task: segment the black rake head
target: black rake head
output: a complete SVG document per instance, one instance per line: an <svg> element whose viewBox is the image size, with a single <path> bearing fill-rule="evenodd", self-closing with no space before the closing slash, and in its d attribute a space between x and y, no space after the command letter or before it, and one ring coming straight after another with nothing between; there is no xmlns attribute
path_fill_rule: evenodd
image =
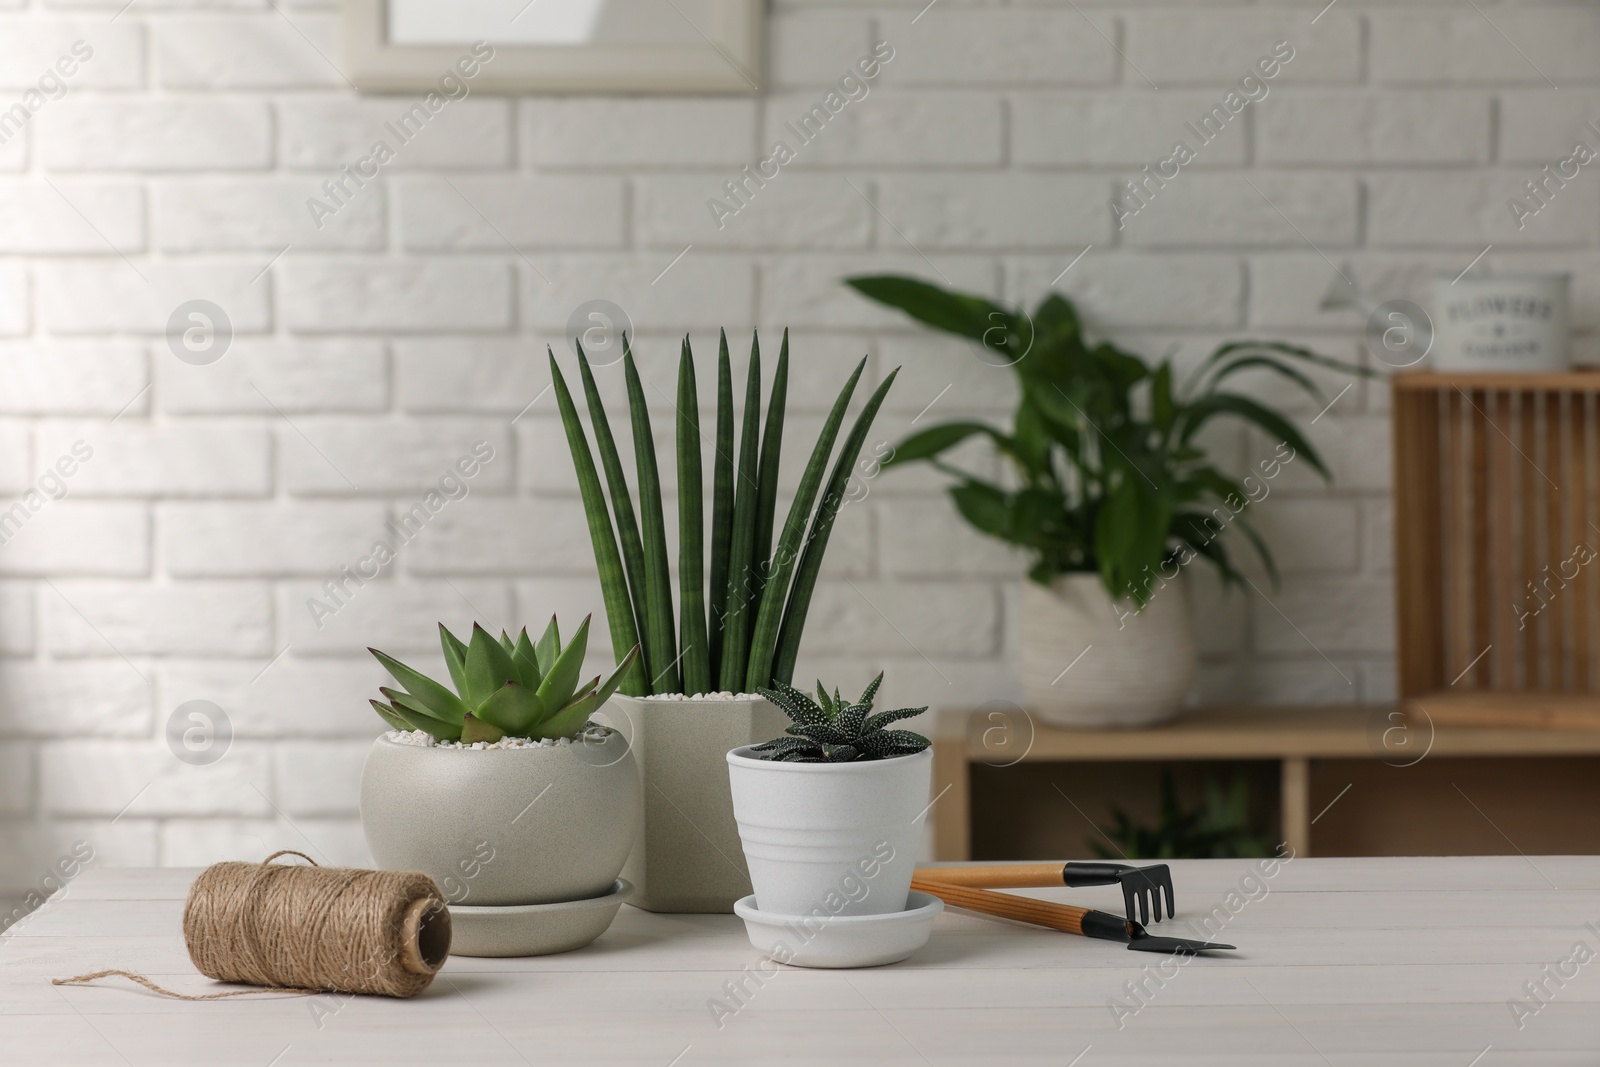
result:
<svg viewBox="0 0 1600 1067"><path fill-rule="evenodd" d="M1138 921L1149 925L1153 915L1156 922L1162 921L1162 898L1164 894L1166 918L1175 917L1174 889L1169 867L1165 863L1144 867L1131 867L1118 873L1118 878L1123 894L1127 919L1134 920L1138 909Z"/></svg>

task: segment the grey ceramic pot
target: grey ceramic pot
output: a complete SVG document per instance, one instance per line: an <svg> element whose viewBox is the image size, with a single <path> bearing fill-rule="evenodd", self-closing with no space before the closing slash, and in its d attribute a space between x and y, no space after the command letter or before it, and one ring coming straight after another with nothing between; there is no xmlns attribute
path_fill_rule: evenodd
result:
<svg viewBox="0 0 1600 1067"><path fill-rule="evenodd" d="M361 813L367 843L380 868L423 871L437 882L450 904L475 906L543 904L593 898L610 892L636 838L640 819L640 780L629 742L621 733L609 730L555 745L495 750L468 750L413 746L378 737L369 752L362 776Z"/></svg>
<svg viewBox="0 0 1600 1067"><path fill-rule="evenodd" d="M779 737L789 724L783 713L766 700L649 700L617 696L607 706L616 726L631 737L643 784L642 830L622 875L636 887L630 904L655 912L732 913L734 902L753 892L733 810L726 754L731 749Z"/></svg>

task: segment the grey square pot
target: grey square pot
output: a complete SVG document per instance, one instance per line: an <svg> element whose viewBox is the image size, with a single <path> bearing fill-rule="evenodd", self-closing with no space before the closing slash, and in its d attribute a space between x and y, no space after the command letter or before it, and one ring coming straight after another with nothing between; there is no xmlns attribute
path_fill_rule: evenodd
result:
<svg viewBox="0 0 1600 1067"><path fill-rule="evenodd" d="M616 695L610 702L615 727L629 737L642 782L642 819L640 832L621 875L636 888L630 904L654 912L732 913L734 902L753 892L733 811L726 753L732 749L781 736L789 724L787 717L767 700L646 700Z"/></svg>

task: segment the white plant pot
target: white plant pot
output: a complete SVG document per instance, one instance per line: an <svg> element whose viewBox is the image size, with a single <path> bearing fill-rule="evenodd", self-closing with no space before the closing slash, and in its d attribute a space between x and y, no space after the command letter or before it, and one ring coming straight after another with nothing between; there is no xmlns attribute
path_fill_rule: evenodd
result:
<svg viewBox="0 0 1600 1067"><path fill-rule="evenodd" d="M932 779L932 749L892 759L834 764L775 762L755 758L749 746L726 753L737 827L760 912L782 915L858 915L901 913L906 907Z"/></svg>
<svg viewBox="0 0 1600 1067"><path fill-rule="evenodd" d="M1059 576L1048 589L1030 580L1023 583L1019 601L1019 660L1022 688L1027 707L1047 723L1064 726L1133 728L1169 720L1177 714L1196 676L1198 657L1190 616L1185 576L1155 586L1144 610L1136 610L1130 601L1113 602L1098 574L1077 573Z"/></svg>
<svg viewBox="0 0 1600 1067"><path fill-rule="evenodd" d="M1437 371L1554 373L1567 370L1571 363L1568 347L1570 274L1564 273L1485 275L1468 278L1446 272L1435 278L1433 365Z"/></svg>
<svg viewBox="0 0 1600 1067"><path fill-rule="evenodd" d="M728 750L781 736L789 723L785 715L767 700L650 700L617 695L607 707L612 724L630 738L642 785L640 804L641 831L622 874L636 889L629 903L650 911L682 913L732 913L734 902L752 892L735 822L724 757Z"/></svg>
<svg viewBox="0 0 1600 1067"><path fill-rule="evenodd" d="M380 868L421 871L432 877L452 905L483 906L546 904L592 898L610 893L638 832L639 780L627 739L613 730L551 745L481 750L416 746L378 737L369 751L361 782L361 818L367 842Z"/></svg>

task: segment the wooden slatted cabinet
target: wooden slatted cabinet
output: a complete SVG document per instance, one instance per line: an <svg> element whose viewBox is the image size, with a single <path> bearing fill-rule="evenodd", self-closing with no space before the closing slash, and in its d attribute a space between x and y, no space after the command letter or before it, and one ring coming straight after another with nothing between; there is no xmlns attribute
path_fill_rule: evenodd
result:
<svg viewBox="0 0 1600 1067"><path fill-rule="evenodd" d="M1596 423L1600 372L1577 372L1544 375L1412 373L1393 378L1393 446L1400 697L1411 709L1421 706L1437 714L1470 714L1481 724L1515 725L1534 704L1548 708L1552 703L1580 711L1600 709L1600 672L1593 667L1600 649L1600 436Z"/></svg>

